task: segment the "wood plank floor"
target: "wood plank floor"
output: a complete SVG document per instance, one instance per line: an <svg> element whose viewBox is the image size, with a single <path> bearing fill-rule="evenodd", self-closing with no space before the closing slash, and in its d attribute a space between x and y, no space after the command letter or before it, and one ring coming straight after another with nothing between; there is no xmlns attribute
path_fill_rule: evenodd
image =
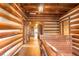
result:
<svg viewBox="0 0 79 59"><path fill-rule="evenodd" d="M38 39L34 40L35 39L31 37L30 41L26 44L23 45L21 50L19 51L17 55L20 56L40 56L41 55L40 52L40 47Z"/></svg>

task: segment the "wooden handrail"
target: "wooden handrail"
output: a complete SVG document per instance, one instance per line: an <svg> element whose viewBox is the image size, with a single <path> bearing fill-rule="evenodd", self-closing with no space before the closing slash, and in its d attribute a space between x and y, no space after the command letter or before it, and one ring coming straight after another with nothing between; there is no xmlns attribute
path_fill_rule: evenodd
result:
<svg viewBox="0 0 79 59"><path fill-rule="evenodd" d="M47 42L45 42L47 41L42 39L41 41L46 51L48 56L61 56L62 54L57 50L56 49L56 48L52 46Z"/></svg>
<svg viewBox="0 0 79 59"><path fill-rule="evenodd" d="M47 42L46 41L47 44L52 50L53 51L58 55L56 56L62 56L64 54L62 54L53 46Z"/></svg>
<svg viewBox="0 0 79 59"><path fill-rule="evenodd" d="M56 52L52 51L52 49L48 46L50 45L47 45L46 41L42 39L41 41L46 51L48 56L56 56L57 55Z"/></svg>

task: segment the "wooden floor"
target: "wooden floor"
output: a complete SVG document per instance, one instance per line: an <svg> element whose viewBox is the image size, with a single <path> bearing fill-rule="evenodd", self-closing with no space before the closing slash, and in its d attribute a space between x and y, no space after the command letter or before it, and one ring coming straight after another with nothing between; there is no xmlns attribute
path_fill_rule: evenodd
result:
<svg viewBox="0 0 79 59"><path fill-rule="evenodd" d="M62 36L52 36L48 37L48 36L43 39L47 39L45 40L58 50L58 52L64 56L72 56L72 45L71 47L72 43L71 45L72 42L73 41L68 38L70 37ZM41 56L41 53L38 39L35 40L31 37L30 41L28 43L23 45L21 50L16 54L19 56Z"/></svg>
<svg viewBox="0 0 79 59"><path fill-rule="evenodd" d="M72 45L71 47L72 43L71 45L72 40L65 36L51 36L53 37L48 37L47 36L46 41L56 48L62 55L67 56L71 56L72 54Z"/></svg>
<svg viewBox="0 0 79 59"><path fill-rule="evenodd" d="M31 37L30 41L26 44L23 45L21 50L16 54L19 56L40 56L41 55L40 52L40 47L38 39L35 39Z"/></svg>

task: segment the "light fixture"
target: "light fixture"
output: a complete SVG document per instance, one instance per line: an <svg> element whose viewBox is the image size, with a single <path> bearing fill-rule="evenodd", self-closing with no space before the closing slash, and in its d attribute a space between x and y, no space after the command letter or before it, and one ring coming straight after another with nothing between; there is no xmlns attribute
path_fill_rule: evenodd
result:
<svg viewBox="0 0 79 59"><path fill-rule="evenodd" d="M38 8L39 13L42 13L44 10L44 4L40 4Z"/></svg>
<svg viewBox="0 0 79 59"><path fill-rule="evenodd" d="M36 15L36 13L34 12L30 12L30 15Z"/></svg>

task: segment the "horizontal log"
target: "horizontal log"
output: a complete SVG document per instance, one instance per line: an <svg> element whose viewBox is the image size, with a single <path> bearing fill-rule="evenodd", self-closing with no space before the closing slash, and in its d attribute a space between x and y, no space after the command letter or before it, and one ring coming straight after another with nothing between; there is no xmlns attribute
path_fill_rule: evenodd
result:
<svg viewBox="0 0 79 59"><path fill-rule="evenodd" d="M0 17L2 17L14 22L21 24L22 24L22 20L18 18L17 19L11 15L4 14L3 12L0 12Z"/></svg>
<svg viewBox="0 0 79 59"><path fill-rule="evenodd" d="M70 26L71 29L79 29L79 25L75 25L77 26Z"/></svg>
<svg viewBox="0 0 79 59"><path fill-rule="evenodd" d="M44 33L44 36L48 37L49 36L50 37L54 35L59 35L59 33Z"/></svg>
<svg viewBox="0 0 79 59"><path fill-rule="evenodd" d="M45 30L59 30L59 28L42 28Z"/></svg>
<svg viewBox="0 0 79 59"><path fill-rule="evenodd" d="M15 46L7 51L7 52L2 55L3 56L12 56L17 50L18 49L22 46L23 42L18 43L16 46Z"/></svg>
<svg viewBox="0 0 79 59"><path fill-rule="evenodd" d="M70 14L70 19L73 19L78 18L79 14L79 9L77 12L72 14L71 16Z"/></svg>
<svg viewBox="0 0 79 59"><path fill-rule="evenodd" d="M0 38L2 38L12 36L17 34L21 34L23 32L19 31L14 31L12 32L0 32Z"/></svg>
<svg viewBox="0 0 79 59"><path fill-rule="evenodd" d="M53 32L55 31L45 31L42 33L60 33L57 31Z"/></svg>
<svg viewBox="0 0 79 59"><path fill-rule="evenodd" d="M71 33L70 32L70 36L75 35L79 35L79 34Z"/></svg>
<svg viewBox="0 0 79 59"><path fill-rule="evenodd" d="M4 48L2 47L6 46L16 40L17 40L22 37L22 34L20 34L10 37L3 39L0 40L0 48Z"/></svg>
<svg viewBox="0 0 79 59"><path fill-rule="evenodd" d="M12 24L4 23L0 22L0 29L22 29L22 26L20 26Z"/></svg>
<svg viewBox="0 0 79 59"><path fill-rule="evenodd" d="M76 38L79 39L79 35L72 35L72 38Z"/></svg>
<svg viewBox="0 0 79 59"><path fill-rule="evenodd" d="M42 25L45 27L50 27L48 26L53 27L59 27L59 25Z"/></svg>
<svg viewBox="0 0 79 59"><path fill-rule="evenodd" d="M79 14L75 15L77 16L71 17L70 18L71 21L69 22L77 21L79 17Z"/></svg>
<svg viewBox="0 0 79 59"><path fill-rule="evenodd" d="M58 25L60 23L56 22L52 22L54 21L50 22L45 22L42 24L51 25Z"/></svg>
<svg viewBox="0 0 79 59"><path fill-rule="evenodd" d="M75 46L79 48L79 43L72 42L73 46Z"/></svg>
<svg viewBox="0 0 79 59"><path fill-rule="evenodd" d="M79 31L75 30L76 31L70 31L70 32L75 34L79 34Z"/></svg>
<svg viewBox="0 0 79 59"><path fill-rule="evenodd" d="M79 21L79 17L77 15L77 17L70 19L70 24L72 22Z"/></svg>
<svg viewBox="0 0 79 59"><path fill-rule="evenodd" d="M76 43L79 43L79 39L73 38L72 37L72 41Z"/></svg>
<svg viewBox="0 0 79 59"><path fill-rule="evenodd" d="M2 54L4 53L17 44L22 41L22 38L19 39L6 46L1 49L0 50L0 55L4 55Z"/></svg>
<svg viewBox="0 0 79 59"><path fill-rule="evenodd" d="M60 20L65 18L66 17L67 17L74 14L74 13L78 13L79 11L78 12L79 8L79 4L78 6L72 9L65 15L60 18Z"/></svg>
<svg viewBox="0 0 79 59"><path fill-rule="evenodd" d="M42 27L49 28L59 28L59 25L55 26L57 25L45 25Z"/></svg>
<svg viewBox="0 0 79 59"><path fill-rule="evenodd" d="M70 16L71 21L73 19L79 18L79 8L76 8L78 9L74 9L73 12L72 10L70 15L67 15L68 14L70 13L67 13L66 16L62 18L61 16L60 21L61 22L67 20L69 20L69 16Z"/></svg>
<svg viewBox="0 0 79 59"><path fill-rule="evenodd" d="M19 13L23 12L21 10L16 3L11 3L13 4L10 4L14 9L18 11L18 13Z"/></svg>
<svg viewBox="0 0 79 59"><path fill-rule="evenodd" d="M45 31L59 31L59 29L42 29Z"/></svg>
<svg viewBox="0 0 79 59"><path fill-rule="evenodd" d="M73 24L79 24L79 19L76 21L70 22L71 26Z"/></svg>
<svg viewBox="0 0 79 59"><path fill-rule="evenodd" d="M21 18L22 16L16 11L18 10L16 10L9 4L7 4L1 3L0 6L2 8L15 16L18 16L16 17Z"/></svg>

